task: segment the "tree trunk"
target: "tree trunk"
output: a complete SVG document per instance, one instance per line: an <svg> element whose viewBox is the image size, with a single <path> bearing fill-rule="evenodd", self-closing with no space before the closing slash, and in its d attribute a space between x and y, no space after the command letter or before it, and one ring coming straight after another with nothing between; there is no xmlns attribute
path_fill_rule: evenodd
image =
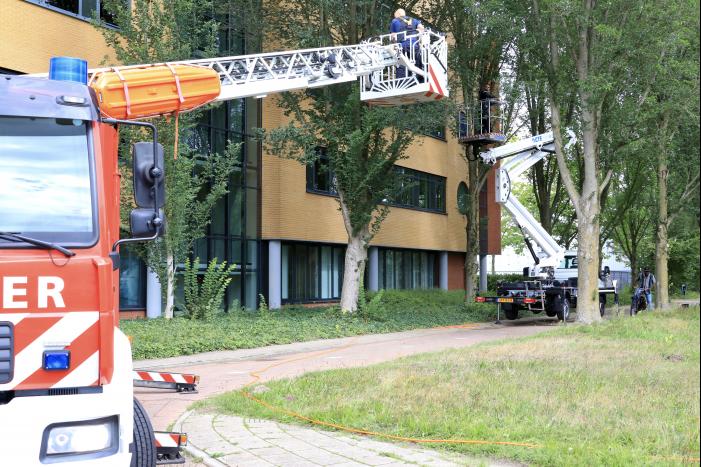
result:
<svg viewBox="0 0 701 467"><path fill-rule="evenodd" d="M668 268L668 257L669 253L668 240L668 229L669 225L668 210L667 176L668 172L667 162L667 158L663 148L658 148L658 222L656 236L655 267L656 278L657 280L655 288L655 299L656 307L660 309L668 307L669 303L668 289L669 285ZM664 122L661 133L665 135L666 122Z"/></svg>
<svg viewBox="0 0 701 467"><path fill-rule="evenodd" d="M583 129L584 175L581 194L579 198L578 223L578 286L577 311L578 321L588 323L600 321L598 285L599 267L599 247L600 227L599 223L600 205L599 184L596 171L598 161L597 146L597 135L595 115L591 110L585 107L582 112ZM582 101L587 102L591 97L588 93L582 92Z"/></svg>
<svg viewBox="0 0 701 467"><path fill-rule="evenodd" d="M167 320L173 318L174 312L175 275L175 266L173 253L169 251L167 256L166 275L166 304L164 312L164 316Z"/></svg>
<svg viewBox="0 0 701 467"><path fill-rule="evenodd" d="M341 299L340 305L343 312L351 313L356 311L358 306L359 289L362 285L368 254L368 247L367 232L362 232L349 238L345 256L343 281Z"/></svg>
<svg viewBox="0 0 701 467"><path fill-rule="evenodd" d="M473 154L477 152L473 145L466 148L467 153L468 177L467 176L468 196L466 210L467 211L466 238L465 279L465 297L466 303L472 303L478 289L477 275L479 270L479 264L478 259L480 252L480 214L479 205L481 184L480 181L480 162L473 160Z"/></svg>
<svg viewBox="0 0 701 467"><path fill-rule="evenodd" d="M465 270L465 280L466 302L472 303L476 294L477 288L477 276L479 269L478 259L479 251L479 205L477 201L477 209L469 209L466 229L466 247Z"/></svg>
<svg viewBox="0 0 701 467"><path fill-rule="evenodd" d="M633 289L637 287L637 250L636 253L632 255L629 259L631 266L631 286Z"/></svg>

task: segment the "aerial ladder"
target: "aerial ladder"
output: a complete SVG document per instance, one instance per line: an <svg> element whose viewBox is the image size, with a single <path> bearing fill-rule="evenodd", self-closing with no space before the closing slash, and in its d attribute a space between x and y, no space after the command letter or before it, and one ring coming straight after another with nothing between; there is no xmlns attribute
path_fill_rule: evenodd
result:
<svg viewBox="0 0 701 467"><path fill-rule="evenodd" d="M548 316L555 316L564 321L568 318L570 302L576 307L577 291L576 253L567 252L543 227L525 207L512 194L512 183L534 165L556 151L553 132L548 132L493 148L479 154L482 162L489 165L501 164L495 173L495 199L511 216L514 222L523 235L524 241L534 261L533 267L523 269L528 280L499 284L496 297L477 297L476 301L497 303L509 319L517 319L519 308L525 308L533 312L545 311ZM600 311L603 316L607 294L617 294L616 283L608 278L608 272L599 276ZM576 136L573 131L568 129L569 140L565 146L565 151L576 143ZM574 264L574 267L562 267L563 259L567 265ZM538 247L538 251L534 248L533 243Z"/></svg>
<svg viewBox="0 0 701 467"><path fill-rule="evenodd" d="M188 437L181 433L155 432L147 414L134 395L134 386L188 392L197 391L198 375L132 369L130 341L119 328L119 245L156 239L164 233L163 207L165 198L163 149L158 142L156 126L142 119L189 111L209 103L320 87L360 80L360 99L371 105L399 105L435 101L447 96L447 39L441 34L425 30L416 34L420 46L405 53L394 35L379 36L358 44L228 57L91 69L82 59L53 58L49 75L3 76L0 80L0 289L0 433L0 465L33 465L50 463L89 466L184 463L179 450ZM134 203L138 206L130 213L131 237L120 239L119 127L131 125L152 132L152 141L137 143L132 147Z"/></svg>

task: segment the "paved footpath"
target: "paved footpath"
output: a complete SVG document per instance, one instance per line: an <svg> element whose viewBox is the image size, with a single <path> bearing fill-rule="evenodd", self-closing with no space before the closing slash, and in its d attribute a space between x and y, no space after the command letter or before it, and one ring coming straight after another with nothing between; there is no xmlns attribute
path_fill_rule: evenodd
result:
<svg viewBox="0 0 701 467"><path fill-rule="evenodd" d="M149 413L155 429L164 430L177 421L175 427L189 433L190 451L209 465L219 466L226 465L332 465L336 466L369 465L463 465L479 463L477 459L453 458L419 446L379 442L368 438L256 420L187 411L187 407L196 401L243 387L252 380L251 372L262 370L277 362L286 362L262 372L261 381L297 376L310 371L365 366L413 354L465 347L487 341L532 335L558 325L553 318L528 318L512 322L504 321L502 325L483 324L460 327L447 327L315 341L232 351L211 352L189 356L134 362L134 368L199 374L201 378L197 394L186 394L135 387L136 395Z"/></svg>

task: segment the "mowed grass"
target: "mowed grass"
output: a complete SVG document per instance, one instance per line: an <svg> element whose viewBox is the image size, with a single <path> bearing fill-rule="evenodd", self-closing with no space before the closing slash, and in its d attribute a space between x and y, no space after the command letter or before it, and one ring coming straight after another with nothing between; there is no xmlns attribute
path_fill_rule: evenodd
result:
<svg viewBox="0 0 701 467"><path fill-rule="evenodd" d="M534 443L541 446L536 448L490 445L439 445L444 449L521 461L537 465L676 465L699 457L699 308L693 308L610 320L594 326L569 325L537 336L405 358L371 367L310 373L298 378L267 383L268 391L256 391L256 396L273 405L336 424L416 438L490 440ZM268 409L242 396L238 391L216 397L201 405L224 413L302 423L296 419Z"/></svg>

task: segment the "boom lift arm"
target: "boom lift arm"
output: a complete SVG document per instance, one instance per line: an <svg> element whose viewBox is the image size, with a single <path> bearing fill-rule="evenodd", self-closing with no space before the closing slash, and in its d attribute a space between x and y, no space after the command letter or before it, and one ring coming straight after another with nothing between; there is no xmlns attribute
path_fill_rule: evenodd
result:
<svg viewBox="0 0 701 467"><path fill-rule="evenodd" d="M101 103L111 103L115 100L124 100L127 111L123 118L143 118L196 108L208 102L254 97L261 98L274 93L325 86L361 80L361 100L376 105L398 105L434 101L448 96L447 77L447 44L445 35L429 30L416 33L419 46L405 55L394 34L381 35L358 44L215 58L197 59L173 62L122 66L88 70L91 86L104 74L117 74L119 95L105 96ZM158 112L129 112L129 86L146 86L147 76L158 68L165 70L165 77L177 86L179 101L168 107L161 105ZM184 68L213 70L218 77L220 88L214 96L205 98L200 95L195 105L184 104L177 73ZM149 89L151 102L163 101L163 96ZM398 77L399 67L409 71ZM33 74L37 77L46 77L48 74Z"/></svg>
<svg viewBox="0 0 701 467"><path fill-rule="evenodd" d="M558 266L564 257L565 251L519 201L511 195L512 179L516 178L538 162L554 152L554 137L552 132L548 132L491 149L480 154L483 162L492 165L501 160L505 160L496 172L496 202L503 206L511 215L514 221L523 234L527 245L535 263L529 274L533 277L547 277L552 270ZM576 136L571 130L567 130L570 139L565 148L568 148L576 142ZM537 255L530 244L529 237L541 248L541 255Z"/></svg>

